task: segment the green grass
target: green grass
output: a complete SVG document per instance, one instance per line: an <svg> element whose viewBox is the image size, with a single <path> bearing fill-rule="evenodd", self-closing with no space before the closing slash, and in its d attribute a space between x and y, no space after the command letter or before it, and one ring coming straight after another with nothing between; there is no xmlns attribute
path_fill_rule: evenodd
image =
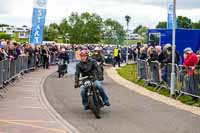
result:
<svg viewBox="0 0 200 133"><path fill-rule="evenodd" d="M141 80L137 82L137 66L136 64L132 65L134 64L130 65L127 65L119 69L117 69L118 74L122 77L128 80L129 81L130 81L141 86L145 86L144 85L145 82ZM185 104L194 106L199 107L200 107L200 99L195 100L190 96L182 95L178 100ZM169 90L163 89L162 89L158 92L155 90L153 86L148 86L144 88L146 88L146 89L151 91L154 92L158 93L167 97L170 97L170 93Z"/></svg>
<svg viewBox="0 0 200 133"><path fill-rule="evenodd" d="M137 44L139 42L143 42L140 40L128 40L128 44L130 45ZM127 44L127 40L124 40L124 44L126 45Z"/></svg>

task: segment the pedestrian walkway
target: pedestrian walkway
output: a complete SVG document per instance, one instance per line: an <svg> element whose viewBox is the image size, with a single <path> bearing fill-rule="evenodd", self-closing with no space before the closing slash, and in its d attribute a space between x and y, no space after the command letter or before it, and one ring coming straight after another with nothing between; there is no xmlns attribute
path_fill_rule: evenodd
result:
<svg viewBox="0 0 200 133"><path fill-rule="evenodd" d="M65 133L67 132L65 128L55 119L50 115L49 111L44 104L41 94L41 87L43 86L43 82L49 74L53 73L56 69L56 67L48 70L44 70L40 69L25 75L23 79L17 80L13 84L12 86L8 86L8 90L9 90L5 97L5 98L0 100L0 133L55 133Z"/></svg>

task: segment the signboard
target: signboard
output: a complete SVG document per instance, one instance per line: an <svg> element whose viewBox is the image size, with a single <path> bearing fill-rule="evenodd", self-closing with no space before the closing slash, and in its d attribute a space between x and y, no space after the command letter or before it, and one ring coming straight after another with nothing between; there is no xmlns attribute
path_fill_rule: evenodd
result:
<svg viewBox="0 0 200 133"><path fill-rule="evenodd" d="M32 23L32 27L30 37L30 43L34 45L41 44L42 44L43 40L43 33L45 22L46 14L47 0L34 0L34 7L33 12Z"/></svg>
<svg viewBox="0 0 200 133"><path fill-rule="evenodd" d="M172 29L173 27L173 1L171 0L168 2L168 20L167 27L168 29Z"/></svg>
<svg viewBox="0 0 200 133"><path fill-rule="evenodd" d="M19 39L24 39L28 38L28 34L27 36L26 32L19 32L19 36L18 34Z"/></svg>

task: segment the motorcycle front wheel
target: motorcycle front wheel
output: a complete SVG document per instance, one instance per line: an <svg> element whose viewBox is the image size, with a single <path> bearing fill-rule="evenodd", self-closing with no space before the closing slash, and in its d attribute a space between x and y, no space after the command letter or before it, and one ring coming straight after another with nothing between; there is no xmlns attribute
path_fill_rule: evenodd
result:
<svg viewBox="0 0 200 133"><path fill-rule="evenodd" d="M94 97L93 96L89 96L88 100L89 102L89 106L91 110L94 114L97 119L100 119L101 118L100 114L100 110L99 106L95 104ZM97 104L98 104L98 103L97 102Z"/></svg>

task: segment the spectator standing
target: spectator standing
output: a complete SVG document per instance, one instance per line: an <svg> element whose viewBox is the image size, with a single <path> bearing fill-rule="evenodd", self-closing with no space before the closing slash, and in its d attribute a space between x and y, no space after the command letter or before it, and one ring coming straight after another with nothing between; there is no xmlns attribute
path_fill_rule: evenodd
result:
<svg viewBox="0 0 200 133"><path fill-rule="evenodd" d="M196 78L195 72L195 68L199 61L197 55L193 52L191 48L189 47L190 48L186 48L184 51L184 64L182 64L186 67L187 71L186 84L186 91L191 94L195 94L193 95L197 94L198 90L197 91L198 85L198 80Z"/></svg>
<svg viewBox="0 0 200 133"><path fill-rule="evenodd" d="M138 52L136 47L132 49L133 53L133 58L134 62L137 62L137 54Z"/></svg>
<svg viewBox="0 0 200 133"><path fill-rule="evenodd" d="M144 60L148 59L147 58L147 48L146 47L142 47L141 49L140 47L140 55L139 59Z"/></svg>
<svg viewBox="0 0 200 133"><path fill-rule="evenodd" d="M17 54L16 50L13 44L14 43L12 43L9 41L7 41L8 53L8 55L9 59L14 60L16 59L18 55Z"/></svg>
<svg viewBox="0 0 200 133"><path fill-rule="evenodd" d="M118 63L118 67L120 67L121 60L120 59L120 50L118 46L114 49L114 61L113 65L115 68L116 63Z"/></svg>
<svg viewBox="0 0 200 133"><path fill-rule="evenodd" d="M42 49L43 63L43 67L44 69L48 69L49 65L49 52L47 46L43 46L45 47Z"/></svg>

